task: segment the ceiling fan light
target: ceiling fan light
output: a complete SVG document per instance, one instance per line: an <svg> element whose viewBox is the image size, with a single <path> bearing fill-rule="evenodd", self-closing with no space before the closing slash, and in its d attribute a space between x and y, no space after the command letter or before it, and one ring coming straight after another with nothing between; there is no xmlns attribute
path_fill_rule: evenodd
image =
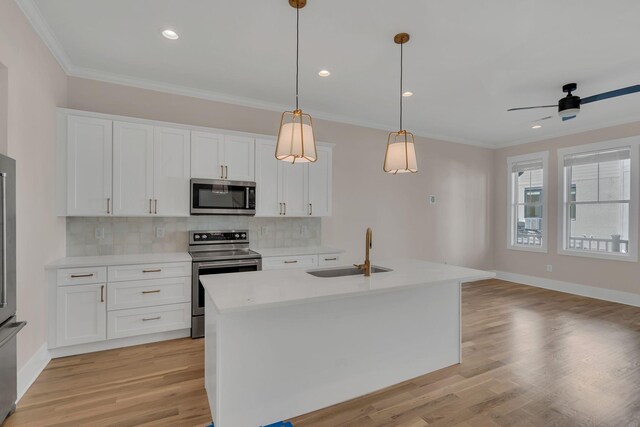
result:
<svg viewBox="0 0 640 427"><path fill-rule="evenodd" d="M415 173L418 171L417 166L417 162L415 150L414 138L412 133L402 130L398 132L393 132L389 133L384 163L384 171L391 174L404 173Z"/></svg>
<svg viewBox="0 0 640 427"><path fill-rule="evenodd" d="M559 112L559 116L562 117L568 117L577 115L580 111L580 108L571 108L560 111Z"/></svg>
<svg viewBox="0 0 640 427"><path fill-rule="evenodd" d="M277 159L294 163L316 162L317 157L315 139L312 126L312 120L310 115L302 113L299 109L294 111L287 111L282 114L275 155Z"/></svg>

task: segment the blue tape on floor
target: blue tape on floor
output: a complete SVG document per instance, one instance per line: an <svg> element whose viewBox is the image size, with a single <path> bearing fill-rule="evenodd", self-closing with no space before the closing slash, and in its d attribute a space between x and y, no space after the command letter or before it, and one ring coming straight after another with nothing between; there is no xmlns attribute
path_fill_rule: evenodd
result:
<svg viewBox="0 0 640 427"><path fill-rule="evenodd" d="M281 421L279 422L265 426L262 427L293 427L292 423L290 422L285 422ZM213 421L211 424L206 427L215 427Z"/></svg>

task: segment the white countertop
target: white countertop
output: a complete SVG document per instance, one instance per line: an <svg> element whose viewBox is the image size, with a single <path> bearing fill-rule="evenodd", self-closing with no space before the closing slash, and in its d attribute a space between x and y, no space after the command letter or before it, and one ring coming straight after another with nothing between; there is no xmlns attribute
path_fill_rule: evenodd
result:
<svg viewBox="0 0 640 427"><path fill-rule="evenodd" d="M175 253L158 253L136 254L117 255L93 256L65 257L48 263L45 267L47 269L70 268L79 267L100 266L123 265L159 263L180 262L191 262L193 258L186 252L179 252Z"/></svg>
<svg viewBox="0 0 640 427"><path fill-rule="evenodd" d="M362 275L328 278L321 278L310 275L304 270L279 270L209 275L200 277L201 282L220 313L270 307L280 305L287 305L340 297L385 292L411 287L448 282L468 282L495 277L496 273L411 259L374 263L374 265L394 269L389 272L373 273L369 278Z"/></svg>
<svg viewBox="0 0 640 427"><path fill-rule="evenodd" d="M325 246L311 246L309 247L267 248L251 248L256 252L260 253L264 257L294 256L303 255L325 254L340 253L344 252L343 250Z"/></svg>

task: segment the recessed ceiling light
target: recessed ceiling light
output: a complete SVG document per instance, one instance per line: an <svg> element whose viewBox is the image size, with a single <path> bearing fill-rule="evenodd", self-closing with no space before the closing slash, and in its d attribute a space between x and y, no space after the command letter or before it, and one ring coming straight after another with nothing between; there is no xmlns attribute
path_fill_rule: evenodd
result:
<svg viewBox="0 0 640 427"><path fill-rule="evenodd" d="M166 38L171 40L175 40L179 38L178 34L174 31L170 29L166 29L162 31L162 35Z"/></svg>
<svg viewBox="0 0 640 427"><path fill-rule="evenodd" d="M534 129L538 129L542 127L542 125L538 124L533 125L531 128Z"/></svg>
<svg viewBox="0 0 640 427"><path fill-rule="evenodd" d="M405 97L409 97L413 96L413 92L409 91L404 91L402 95Z"/></svg>
<svg viewBox="0 0 640 427"><path fill-rule="evenodd" d="M318 75L321 77L326 77L330 76L331 73L327 70L322 69L324 70L319 71Z"/></svg>

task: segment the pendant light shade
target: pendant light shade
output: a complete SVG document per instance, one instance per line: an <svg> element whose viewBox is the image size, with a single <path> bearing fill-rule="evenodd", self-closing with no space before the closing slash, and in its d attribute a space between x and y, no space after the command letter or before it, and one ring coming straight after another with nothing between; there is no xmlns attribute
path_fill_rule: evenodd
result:
<svg viewBox="0 0 640 427"><path fill-rule="evenodd" d="M384 164L384 171L392 174L412 172L413 173L417 172L417 163L414 145L414 138L412 133L403 130L398 132L391 132L388 137L387 147Z"/></svg>
<svg viewBox="0 0 640 427"><path fill-rule="evenodd" d="M316 148L312 125L312 120L310 115L302 113L301 109L293 111L286 111L282 115L276 150L276 158L279 160L288 161L292 163L315 162L317 158Z"/></svg>
<svg viewBox="0 0 640 427"><path fill-rule="evenodd" d="M401 51L400 66L400 130L396 132L391 132L388 137L383 170L388 173L394 174L403 173L415 173L418 171L414 140L413 134L403 129L402 123L403 91L403 45L409 41L410 36L406 32L395 35L394 40L396 44L400 44Z"/></svg>
<svg viewBox="0 0 640 427"><path fill-rule="evenodd" d="M292 111L286 111L282 114L281 119L275 155L276 159L294 163L315 162L317 158L316 146L311 116L302 112L298 105L299 89L299 19L300 9L306 5L307 0L288 0L289 4L296 9L296 108Z"/></svg>

